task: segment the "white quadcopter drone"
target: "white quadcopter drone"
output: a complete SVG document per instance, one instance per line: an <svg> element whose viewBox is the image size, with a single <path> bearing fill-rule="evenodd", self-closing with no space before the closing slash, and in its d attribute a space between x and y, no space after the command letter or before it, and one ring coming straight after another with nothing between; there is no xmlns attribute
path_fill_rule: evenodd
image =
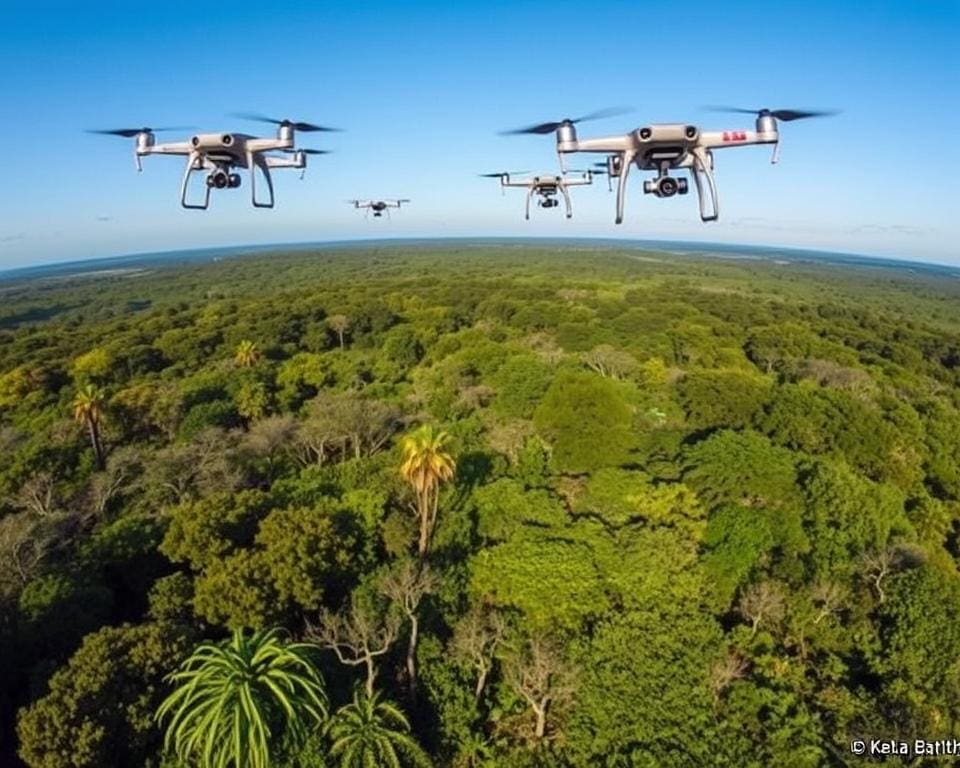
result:
<svg viewBox="0 0 960 768"><path fill-rule="evenodd" d="M499 178L502 189L510 187L527 188L525 211L525 219L530 220L530 202L534 194L538 195L537 205L542 208L551 209L559 206L558 193L562 196L565 202L566 218L572 218L572 204L567 187L588 185L592 184L594 175L606 173L602 170L566 171L562 174L541 174L522 179L512 179L511 175L518 175L526 172L503 172L480 174L485 178ZM566 173L580 173L581 177L568 177Z"/></svg>
<svg viewBox="0 0 960 768"><path fill-rule="evenodd" d="M651 124L619 136L578 139L575 123L621 114L628 110L617 108L600 111L577 118L544 123L504 132L504 134L556 134L556 146L561 168L565 171L565 154L577 152L590 152L607 154L605 168L610 177L618 179L615 223L623 222L626 179L632 164L640 170L655 171L658 177L644 182L644 192L662 198L688 193L688 179L670 176L671 169L689 170L697 189L701 219L705 222L717 220L719 214L718 195L713 173L713 149L766 144L775 145L771 162L777 163L780 137L777 123L835 114L829 111L770 110L765 108L757 110L726 107L710 107L713 111L756 114L755 130L706 131L689 124Z"/></svg>
<svg viewBox="0 0 960 768"><path fill-rule="evenodd" d="M275 119L259 115L240 114L236 117L274 124L278 127L276 138L257 137L242 133L210 133L196 134L186 141L156 143L155 132L170 130L187 130L183 128L153 129L149 128L94 130L89 132L135 139L134 155L137 170L142 172L142 158L151 155L166 155L185 156L187 160L181 187L181 204L184 208L204 210L208 208L212 189L238 188L241 183L241 175L232 171L236 168L249 170L252 205L258 208L274 208L274 193L271 170L288 168L306 170L307 155L328 154L326 150L295 148L295 132L329 132L337 129L301 122ZM194 171L207 171L205 196L202 203L187 201L189 181ZM256 186L257 168L262 172L269 194L267 201L258 199ZM277 155L271 152L287 153L288 157Z"/></svg>
<svg viewBox="0 0 960 768"><path fill-rule="evenodd" d="M402 204L412 202L408 199L380 200L355 200L346 201L358 209L365 209L365 218L367 218L372 210L374 218L381 217L385 211L389 219L390 217L389 209L392 208L400 209Z"/></svg>

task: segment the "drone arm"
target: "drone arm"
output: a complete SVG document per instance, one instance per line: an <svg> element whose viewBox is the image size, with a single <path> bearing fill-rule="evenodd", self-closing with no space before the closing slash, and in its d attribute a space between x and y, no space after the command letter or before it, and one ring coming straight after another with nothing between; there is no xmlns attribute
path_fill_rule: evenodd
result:
<svg viewBox="0 0 960 768"><path fill-rule="evenodd" d="M701 218L704 222L717 220L719 215L718 194L713 174L712 160L706 149L698 148L692 152L693 160L691 172L697 189ZM706 196L709 190L709 202ZM708 186L703 185L705 179Z"/></svg>
<svg viewBox="0 0 960 768"><path fill-rule="evenodd" d="M698 146L707 149L714 149L752 145L775 144L779 143L779 132L776 130L764 132L758 132L754 130L732 130L728 131L705 131L701 133Z"/></svg>
<svg viewBox="0 0 960 768"><path fill-rule="evenodd" d="M272 180L270 173L270 166L266 159L252 151L248 150L247 155L247 161L251 183L251 200L254 207L261 208L274 208L274 190ZM269 198L268 202L260 202L257 197L256 186L257 169L259 168L262 172L269 192Z"/></svg>
<svg viewBox="0 0 960 768"><path fill-rule="evenodd" d="M204 200L203 204L198 204L188 203L187 198L187 194L190 178L194 170L199 170L202 166L202 161L199 153L192 152L188 157L181 185L181 206L187 209L193 209L204 210L208 208L210 197L210 189L209 185L206 187Z"/></svg>
<svg viewBox="0 0 960 768"><path fill-rule="evenodd" d="M616 206L616 213L615 224L622 224L624 216L624 210L626 183L630 168L634 160L636 154L636 150L630 149L621 153L621 168L618 180Z"/></svg>
<svg viewBox="0 0 960 768"><path fill-rule="evenodd" d="M152 144L146 147L138 148L138 154L142 156L153 154L180 155L189 156L195 152L194 148L190 142L167 142L169 143Z"/></svg>
<svg viewBox="0 0 960 768"><path fill-rule="evenodd" d="M568 219L572 218L572 205L570 196L567 187L567 183L563 183L558 186L563 196L565 201L566 211L566 218Z"/></svg>

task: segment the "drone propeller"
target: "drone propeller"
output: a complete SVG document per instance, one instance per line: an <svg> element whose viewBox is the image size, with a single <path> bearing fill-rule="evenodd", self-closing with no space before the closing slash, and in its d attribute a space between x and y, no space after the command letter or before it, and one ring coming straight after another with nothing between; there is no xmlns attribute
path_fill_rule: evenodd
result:
<svg viewBox="0 0 960 768"><path fill-rule="evenodd" d="M526 170L522 170L520 171L509 171L489 173L477 174L481 177L488 178L499 178L505 176L515 175L519 175L530 172Z"/></svg>
<svg viewBox="0 0 960 768"><path fill-rule="evenodd" d="M118 136L126 138L132 138L142 133L153 133L169 131L193 130L194 126L173 126L175 127L152 128L148 127L136 128L110 129L87 129L87 133Z"/></svg>
<svg viewBox="0 0 960 768"><path fill-rule="evenodd" d="M837 114L838 112L834 110L809 111L801 110L785 109L771 110L767 108L755 109L749 109L736 107L722 106L708 106L706 109L717 112L752 114L762 117L767 116L771 116L779 120L786 122L802 119L830 116Z"/></svg>
<svg viewBox="0 0 960 768"><path fill-rule="evenodd" d="M286 119L277 119L258 114L250 113L232 113L231 116L243 119L272 124L280 126L289 126L300 132L337 132L341 130L337 128L327 127L305 122L297 122Z"/></svg>
<svg viewBox="0 0 960 768"><path fill-rule="evenodd" d="M566 173L579 173L584 174L589 173L595 175L602 175L607 172L603 169L597 168L592 168L590 169L567 169ZM601 165L605 168L606 164L596 164Z"/></svg>
<svg viewBox="0 0 960 768"><path fill-rule="evenodd" d="M543 135L552 133L565 124L571 124L621 115L631 112L632 108L624 107L613 107L600 110L575 118L568 118L558 121L546 122L511 130L501 131L500 135L538 134Z"/></svg>
<svg viewBox="0 0 960 768"><path fill-rule="evenodd" d="M296 148L281 150L289 154L300 153L307 155L323 155L332 153L332 150L325 150L309 148L296 149Z"/></svg>

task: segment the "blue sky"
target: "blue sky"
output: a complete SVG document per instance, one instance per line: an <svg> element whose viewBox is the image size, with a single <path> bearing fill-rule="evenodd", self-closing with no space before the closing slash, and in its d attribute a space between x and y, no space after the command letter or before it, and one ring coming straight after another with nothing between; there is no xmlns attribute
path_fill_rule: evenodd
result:
<svg viewBox="0 0 960 768"><path fill-rule="evenodd" d="M686 0L680 3L614 2L310 2L26 3L7 0L0 32L0 134L7 151L0 200L0 269L30 264L189 247L370 237L557 235L699 240L801 246L960 264L960 155L954 135L960 122L960 3L955 0L886 2ZM650 122L695 122L707 128L751 127L751 123L700 109L716 103L752 106L843 109L835 118L782 124L782 162L771 167L767 146L716 153L722 221L703 225L693 195L662 200L642 195L641 173L632 174L624 226L613 225L613 200L604 183L574 192L574 219L566 222L559 211L537 211L524 223L521 190L502 196L496 184L475 174L504 169L555 169L553 137L501 137L498 130L615 105L633 105L636 113L583 125L580 136L618 134ZM254 111L340 126L345 133L301 135L300 144L336 150L313 161L303 182L292 171L276 175L278 207L270 212L250 208L248 187L215 195L209 212L182 211L177 202L181 159L148 158L142 176L133 170L131 141L83 133L86 128L171 124L254 132L258 125L226 117L232 111ZM343 201L366 196L405 196L414 202L391 220L366 220Z"/></svg>

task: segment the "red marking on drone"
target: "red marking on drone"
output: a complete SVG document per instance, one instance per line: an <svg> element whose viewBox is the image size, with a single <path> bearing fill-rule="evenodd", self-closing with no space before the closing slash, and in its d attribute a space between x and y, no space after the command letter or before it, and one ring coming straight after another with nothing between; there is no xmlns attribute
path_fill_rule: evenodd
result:
<svg viewBox="0 0 960 768"><path fill-rule="evenodd" d="M725 142L747 141L747 135L745 131L724 131L721 139Z"/></svg>

